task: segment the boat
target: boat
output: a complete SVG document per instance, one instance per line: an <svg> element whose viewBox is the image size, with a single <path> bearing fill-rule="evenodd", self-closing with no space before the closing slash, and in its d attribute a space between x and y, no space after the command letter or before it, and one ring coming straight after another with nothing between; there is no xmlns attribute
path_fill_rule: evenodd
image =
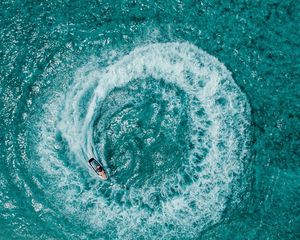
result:
<svg viewBox="0 0 300 240"><path fill-rule="evenodd" d="M108 178L103 166L94 158L92 158L88 160L88 162L90 166L102 180L107 180Z"/></svg>

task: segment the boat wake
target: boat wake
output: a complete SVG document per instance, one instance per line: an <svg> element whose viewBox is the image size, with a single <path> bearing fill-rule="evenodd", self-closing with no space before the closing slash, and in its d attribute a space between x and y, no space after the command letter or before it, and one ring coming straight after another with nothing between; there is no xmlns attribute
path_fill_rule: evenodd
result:
<svg viewBox="0 0 300 240"><path fill-rule="evenodd" d="M35 170L42 175L47 185L46 194L54 209L69 218L90 226L111 239L155 238L159 236L163 239L176 238L183 235L187 238L195 237L204 229L219 222L225 209L238 203L243 187L239 181L245 169L247 151L249 116L249 105L245 96L235 83L229 71L215 58L195 46L188 43L171 42L150 44L135 48L130 52L112 52L100 59L96 57L77 71L66 92L62 91L51 101L45 102L43 114L35 124L39 130L39 134L35 149L40 159ZM111 179L107 182L99 181L94 173L88 167L87 160L92 157L101 160Z"/></svg>

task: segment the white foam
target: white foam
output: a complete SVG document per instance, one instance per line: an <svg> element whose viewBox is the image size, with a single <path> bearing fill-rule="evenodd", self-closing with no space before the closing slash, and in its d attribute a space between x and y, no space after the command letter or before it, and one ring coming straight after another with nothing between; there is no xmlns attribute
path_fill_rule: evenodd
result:
<svg viewBox="0 0 300 240"><path fill-rule="evenodd" d="M6 202L5 204L4 202L4 206L3 204L4 208L9 209L13 209L17 207L12 203L10 202Z"/></svg>
<svg viewBox="0 0 300 240"><path fill-rule="evenodd" d="M85 218L100 229L108 229L110 224L114 223L119 238L131 239L138 234L149 234L153 228L165 224L171 224L175 226L173 230L168 228L161 230L160 234L174 234L178 231L185 232L186 237L192 237L195 231L199 231L211 224L218 222L227 203L227 198L232 194L231 190L236 178L244 171L242 161L247 151L246 146L249 108L246 98L236 85L229 71L218 60L195 46L188 43L173 43L159 43L138 47L128 54L116 60L105 67L99 67L95 61L78 70L69 91L47 107L52 114L45 114L44 119L40 124L42 135L39 147L43 166L46 174L53 176L53 182L57 178L58 184L53 189L49 189L49 193L63 199L66 205L66 210L81 218ZM92 128L97 104L104 99L109 92L117 86L122 86L133 80L138 79L142 80L150 77L168 82L176 85L187 93L191 99L196 97L197 101L191 100L192 140L196 147L190 154L187 171L193 178L193 182L183 188L179 186L180 174L171 179L165 179L160 188L149 190L150 183L145 184L145 188L135 189L130 189L128 194L124 199L134 204L129 207L120 206L113 201L107 202L105 198L97 193L98 185L89 190L85 189L79 176L71 169L64 165L55 152L55 131L46 129L58 129L66 140L72 156L77 164L85 167L86 158L94 155L92 137ZM154 206L151 197L158 190L167 199L159 206ZM84 117L79 103L89 90L92 93L87 104ZM168 190L169 186L178 186L179 197L169 197ZM141 203L154 207L154 212L150 212L140 207ZM198 102L205 111L205 116L198 116L195 112L199 109ZM202 161L197 162L194 156L203 154L204 148L207 152ZM95 203L94 208L87 211L81 212L89 202ZM204 137L199 141L197 134L199 129L205 131ZM220 97L224 98L227 102L222 106L215 101ZM83 189L79 196L74 186L79 186ZM141 227L141 220L147 222ZM63 105L64 111L58 111ZM62 189L68 189L61 193Z"/></svg>

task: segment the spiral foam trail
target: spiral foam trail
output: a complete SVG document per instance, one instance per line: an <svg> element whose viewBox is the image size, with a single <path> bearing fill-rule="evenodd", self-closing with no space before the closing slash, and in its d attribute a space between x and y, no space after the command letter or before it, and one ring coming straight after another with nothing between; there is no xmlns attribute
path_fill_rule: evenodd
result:
<svg viewBox="0 0 300 240"><path fill-rule="evenodd" d="M103 60L95 59L77 71L67 93L62 91L58 97L45 105L45 113L41 121L37 124L41 132L39 144L36 148L40 158L38 165L42 170L44 175L51 183L46 192L53 200L54 208L73 219L93 227L106 236L115 239L131 239L141 236L147 239L163 235L163 239L178 238L183 235L189 238L196 236L204 229L219 221L225 209L239 201L239 193L242 189L237 182L244 169L247 151L249 116L249 105L245 96L235 83L229 71L218 60L192 44L173 42L149 44L135 49L116 58L110 55ZM85 162L93 156L102 161L110 176L110 182L100 182Z"/></svg>

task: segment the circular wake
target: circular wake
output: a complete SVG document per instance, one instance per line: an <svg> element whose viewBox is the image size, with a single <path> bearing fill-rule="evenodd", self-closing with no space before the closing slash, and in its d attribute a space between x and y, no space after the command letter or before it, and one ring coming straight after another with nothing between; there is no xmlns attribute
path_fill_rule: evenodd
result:
<svg viewBox="0 0 300 240"><path fill-rule="evenodd" d="M215 58L193 45L186 43L158 43L139 47L126 54L109 54L101 59L95 59L77 71L67 93L61 92L60 96L45 104L45 113L38 125L41 132L37 151L40 158L39 166L48 182L47 193L57 211L94 228L103 236L113 239L130 239L142 237L149 239L161 236L165 239L185 237L190 238L197 236L203 229L219 221L225 209L232 206L238 202L242 186L238 186L238 180L243 171L244 163L247 151L249 106L246 98L235 83L229 71ZM100 160L108 171L110 180L106 182L100 181L87 165L87 160L92 157Z"/></svg>

